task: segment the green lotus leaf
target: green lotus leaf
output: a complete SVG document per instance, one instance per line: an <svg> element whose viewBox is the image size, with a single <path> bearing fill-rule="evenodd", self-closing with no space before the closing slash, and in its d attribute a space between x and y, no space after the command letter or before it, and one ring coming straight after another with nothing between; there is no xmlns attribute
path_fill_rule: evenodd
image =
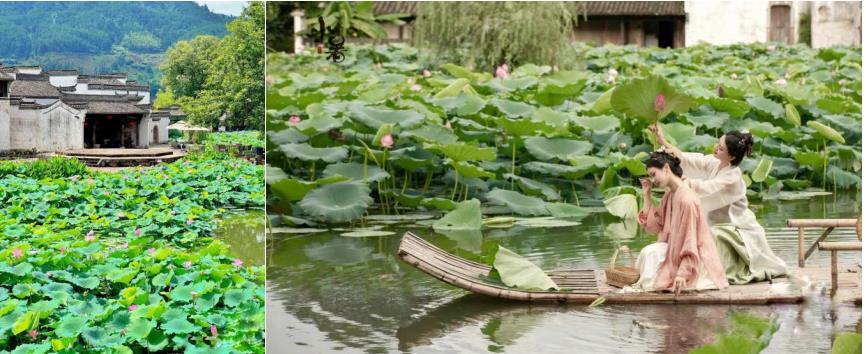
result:
<svg viewBox="0 0 866 354"><path fill-rule="evenodd" d="M446 159L444 162L449 165L456 170L459 175L468 178L495 178L495 174L485 170L482 168L471 164L467 162L450 160L451 159Z"/></svg>
<svg viewBox="0 0 866 354"><path fill-rule="evenodd" d="M194 332L201 329L192 323L183 318L179 318L170 321L166 323L161 326L166 334L186 334Z"/></svg>
<svg viewBox="0 0 866 354"><path fill-rule="evenodd" d="M285 129L278 131L268 131L268 142L276 145L280 145L290 143L301 143L305 142L309 140L309 136L302 133L295 129Z"/></svg>
<svg viewBox="0 0 866 354"><path fill-rule="evenodd" d="M545 199L549 201L556 201L561 199L561 197L556 189L544 183L527 178L508 173L503 175L504 178L515 181L521 189L524 192L530 195L544 195Z"/></svg>
<svg viewBox="0 0 866 354"><path fill-rule="evenodd" d="M755 169L751 176L752 181L760 183L767 179L767 177L772 169L773 163L773 159L764 159L762 158Z"/></svg>
<svg viewBox="0 0 866 354"><path fill-rule="evenodd" d="M403 149L396 150L392 152L390 159L396 165L406 170L412 171L433 169L438 163L439 157L425 150L413 146Z"/></svg>
<svg viewBox="0 0 866 354"><path fill-rule="evenodd" d="M420 113L412 110L396 110L385 107L373 107L357 104L352 106L349 115L352 119L362 123L370 129L377 130L384 124L390 124L405 129L411 128L423 122L424 118Z"/></svg>
<svg viewBox="0 0 866 354"><path fill-rule="evenodd" d="M578 206L572 204L564 203L547 203L545 206L552 216L559 218L583 218L589 215L588 211Z"/></svg>
<svg viewBox="0 0 866 354"><path fill-rule="evenodd" d="M613 116L606 116L584 117L579 117L574 120L577 126L579 126L594 133L607 133L620 129L620 123L619 119Z"/></svg>
<svg viewBox="0 0 866 354"><path fill-rule="evenodd" d="M835 165L829 165L827 172L827 178L828 184L831 180L833 184L844 189L855 187L860 188L861 179L860 175L847 171L843 170Z"/></svg>
<svg viewBox="0 0 866 354"><path fill-rule="evenodd" d="M819 122L813 120L808 122L807 121L807 126L817 131L822 138L829 140L834 141L841 144L845 144L845 140L839 132L832 128Z"/></svg>
<svg viewBox="0 0 866 354"><path fill-rule="evenodd" d="M451 159L457 161L485 161L494 160L496 156L495 148L479 147L460 142L452 144L424 144L424 149L438 152Z"/></svg>
<svg viewBox="0 0 866 354"><path fill-rule="evenodd" d="M100 347L106 347L110 345L113 338L106 333L105 329L96 327L88 327L82 331L81 335L85 342L91 346L99 348Z"/></svg>
<svg viewBox="0 0 866 354"><path fill-rule="evenodd" d="M852 134L845 134L849 136L852 135L859 137L861 135L862 127L862 122L858 119L856 119L846 115L823 115L822 118L832 125L836 127L836 129L840 129L847 133L854 133Z"/></svg>
<svg viewBox="0 0 866 354"><path fill-rule="evenodd" d="M298 204L306 214L318 220L330 222L349 222L357 219L362 216L373 200L370 196L370 188L365 184L354 182L340 182L319 187L308 193Z"/></svg>
<svg viewBox="0 0 866 354"><path fill-rule="evenodd" d="M460 92L458 95L449 97L430 99L430 102L438 106L443 108L447 111L456 115L463 116L469 116L477 113L485 107L487 103L484 99L477 95Z"/></svg>
<svg viewBox="0 0 866 354"><path fill-rule="evenodd" d="M138 340L145 340L150 333L155 327L155 322L142 318L137 318L132 320L129 325L126 329L126 335L131 338Z"/></svg>
<svg viewBox="0 0 866 354"><path fill-rule="evenodd" d="M329 117L312 117L302 121L294 125L293 128L309 137L335 129L341 128L343 123L340 119ZM286 140L300 140L300 137L286 134ZM295 143L301 141L291 141ZM274 143L278 143L275 140Z"/></svg>
<svg viewBox="0 0 866 354"><path fill-rule="evenodd" d="M821 98L816 101L816 106L821 109L833 114L854 113L860 113L862 110L860 105L843 96L838 98Z"/></svg>
<svg viewBox="0 0 866 354"><path fill-rule="evenodd" d="M493 263L493 267L499 276L506 285L526 290L545 290L552 289L559 290L559 287L537 266L531 262L517 254L499 245L497 249Z"/></svg>
<svg viewBox="0 0 866 354"><path fill-rule="evenodd" d="M573 166L535 161L532 162L526 163L520 165L521 169L531 172L538 173L545 175L569 178L570 179L578 179L592 172L592 170Z"/></svg>
<svg viewBox="0 0 866 354"><path fill-rule="evenodd" d="M552 70L552 66L544 65L540 66L533 64L523 64L515 69L512 74L516 77L531 76L538 77L548 73Z"/></svg>
<svg viewBox="0 0 866 354"><path fill-rule="evenodd" d="M489 85L495 90L501 92L509 92L528 89L538 84L538 79L530 76L523 76L525 77L507 78L496 78L490 81Z"/></svg>
<svg viewBox="0 0 866 354"><path fill-rule="evenodd" d="M561 130L546 123L528 119L512 119L504 117L497 117L495 120L505 133L511 136L531 136L541 134L547 135L549 136L557 134L557 130Z"/></svg>
<svg viewBox="0 0 866 354"><path fill-rule="evenodd" d="M751 110L751 106L746 102L734 99L717 97L712 97L704 99L700 99L699 102L708 104L718 111L727 113L734 118L740 118L742 117Z"/></svg>
<svg viewBox="0 0 866 354"><path fill-rule="evenodd" d="M533 121L542 122L552 127L561 128L567 131L570 122L576 119L575 115L571 113L561 112L555 111L547 107L541 107L534 112L531 118Z"/></svg>
<svg viewBox="0 0 866 354"><path fill-rule="evenodd" d="M337 163L329 165L324 169L323 174L325 176L333 176L338 175L347 177L351 180L364 182L365 176L365 165L361 163L350 162L348 163ZM372 165L366 165L366 182L377 182L391 177L389 173L379 167Z"/></svg>
<svg viewBox="0 0 866 354"><path fill-rule="evenodd" d="M724 123L730 119L730 117L727 113L723 112L710 111L710 112L702 111L704 112L688 113L684 114L687 120L692 123L697 127L703 127L709 129L717 129L722 127Z"/></svg>
<svg viewBox="0 0 866 354"><path fill-rule="evenodd" d="M554 106L562 104L567 98L578 96L582 91L587 80L585 73L574 71L559 71L547 77L543 78L539 84L535 98L538 103L548 106Z"/></svg>
<svg viewBox="0 0 866 354"><path fill-rule="evenodd" d="M685 145L689 143L692 138L696 135L696 128L693 126L680 123L670 123L666 124L662 124L664 134L666 139L675 145Z"/></svg>
<svg viewBox="0 0 866 354"><path fill-rule="evenodd" d="M616 88L611 97L611 105L614 109L627 115L641 118L650 123L661 120L672 112L681 113L687 112L694 104L689 97L681 94L663 78L656 76L633 80ZM654 109L657 95L663 95L665 100L664 109L658 112Z"/></svg>
<svg viewBox="0 0 866 354"><path fill-rule="evenodd" d="M548 161L553 159L557 159L561 161L569 161L574 158L585 155L591 152L593 147L592 143L578 140L558 139L549 139L541 137L530 137L525 140L525 145L530 154L540 161Z"/></svg>
<svg viewBox="0 0 866 354"><path fill-rule="evenodd" d="M290 178L286 178L273 183L270 187L270 191L286 202L301 200L310 191L319 186L345 181L349 179L348 177L336 175L319 179L313 182L302 181Z"/></svg>
<svg viewBox="0 0 866 354"><path fill-rule="evenodd" d="M811 186L811 182L807 180L790 179L786 179L782 181L785 187L787 187L794 190L799 190L807 188Z"/></svg>
<svg viewBox="0 0 866 354"><path fill-rule="evenodd" d="M601 114L611 110L612 106L611 105L611 98L616 87L612 87L599 96L593 104L591 110L597 114Z"/></svg>
<svg viewBox="0 0 866 354"><path fill-rule="evenodd" d="M305 161L322 161L330 163L340 161L346 159L348 156L348 152L347 148L343 146L320 148L313 147L306 143L301 144L286 144L280 145L280 149L288 158L296 158Z"/></svg>
<svg viewBox="0 0 866 354"><path fill-rule="evenodd" d="M435 95L434 98L441 98L457 96L461 92L468 86L471 87L469 80L464 78L458 78L452 82Z"/></svg>
<svg viewBox="0 0 866 354"><path fill-rule="evenodd" d="M426 208L432 208L440 210L445 210L447 211L455 209L457 205L456 203L449 199L433 197L434 198L425 198L421 200L420 205Z"/></svg>
<svg viewBox="0 0 866 354"><path fill-rule="evenodd" d="M401 136L417 137L419 142L426 142L443 145L458 143L458 137L450 130L442 126L436 125L426 125L412 130L404 131Z"/></svg>
<svg viewBox="0 0 866 354"><path fill-rule="evenodd" d="M514 212L523 215L549 215L549 212L545 206L545 202L539 198L527 196L517 192L496 188L486 194L487 201L497 205L505 205Z"/></svg>
<svg viewBox="0 0 866 354"><path fill-rule="evenodd" d="M449 212L433 223L433 229L456 230L480 230L482 225L482 218L480 204L480 200L472 199L457 204L455 209Z"/></svg>
<svg viewBox="0 0 866 354"><path fill-rule="evenodd" d="M766 114L774 118L780 118L784 117L785 113L785 108L780 104L776 102L766 98L762 97L749 97L745 99L751 106L757 110Z"/></svg>
<svg viewBox="0 0 866 354"><path fill-rule="evenodd" d="M144 344L149 351L155 352L160 350L166 347L169 342L167 337L160 331L156 330L152 330L148 336Z"/></svg>
<svg viewBox="0 0 866 354"><path fill-rule="evenodd" d="M638 204L635 195L629 194L621 194L604 200L604 204L609 213L615 216L625 219L636 219L638 212Z"/></svg>
<svg viewBox="0 0 866 354"><path fill-rule="evenodd" d="M521 102L507 100L503 99L495 98L489 101L489 104L495 107L509 118L530 118L536 109L534 106Z"/></svg>

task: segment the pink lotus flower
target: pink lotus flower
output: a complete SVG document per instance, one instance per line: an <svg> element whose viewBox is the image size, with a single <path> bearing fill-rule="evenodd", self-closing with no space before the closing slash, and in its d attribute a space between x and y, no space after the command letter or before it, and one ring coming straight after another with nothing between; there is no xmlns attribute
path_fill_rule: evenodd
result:
<svg viewBox="0 0 866 354"><path fill-rule="evenodd" d="M134 311L138 309L139 307L138 305L134 304L133 304L128 307L129 312L130 311Z"/></svg>
<svg viewBox="0 0 866 354"><path fill-rule="evenodd" d="M86 235L85 237L85 241L91 242L95 240L96 238L95 236L91 235Z"/></svg>
<svg viewBox="0 0 866 354"><path fill-rule="evenodd" d="M23 254L23 252L21 249L17 248L13 250L12 253L13 258L21 258Z"/></svg>
<svg viewBox="0 0 866 354"><path fill-rule="evenodd" d="M60 249L60 253L61 255L65 254L66 249L64 248L66 247L61 247Z"/></svg>
<svg viewBox="0 0 866 354"><path fill-rule="evenodd" d="M154 248L149 248L148 251L149 254L154 254L156 251L156 249Z"/></svg>
<svg viewBox="0 0 866 354"><path fill-rule="evenodd" d="M137 237L141 236L142 232L143 231L139 228L137 228L134 232L135 236Z"/></svg>
<svg viewBox="0 0 866 354"><path fill-rule="evenodd" d="M410 88L411 91L415 91L416 92L421 90L422 88L421 86L417 84L413 84Z"/></svg>
<svg viewBox="0 0 866 354"><path fill-rule="evenodd" d="M28 336L35 340L38 335L38 334L37 330L33 329L35 330L31 330L28 332Z"/></svg>
<svg viewBox="0 0 866 354"><path fill-rule="evenodd" d="M428 78L426 77L431 77L432 75L432 74L429 70L425 69L424 69L422 73L423 77Z"/></svg>
<svg viewBox="0 0 866 354"><path fill-rule="evenodd" d="M32 255L34 255L38 253L38 251L34 249L30 249L28 253Z"/></svg>
<svg viewBox="0 0 866 354"><path fill-rule="evenodd" d="M454 130L453 129L451 125L450 120L446 120L445 127L446 128L450 130Z"/></svg>
<svg viewBox="0 0 866 354"><path fill-rule="evenodd" d="M658 112L664 111L665 107L665 98L662 94L658 94L655 99L654 106L655 111Z"/></svg>
<svg viewBox="0 0 866 354"><path fill-rule="evenodd" d="M192 262L190 261L185 261L183 264L184 267L188 269L192 267Z"/></svg>
<svg viewBox="0 0 866 354"><path fill-rule="evenodd" d="M195 222L191 219L188 219L186 223L189 226L193 224Z"/></svg>
<svg viewBox="0 0 866 354"><path fill-rule="evenodd" d="M216 326L212 324L210 327L210 331L213 337L217 337L218 335L218 331Z"/></svg>
<svg viewBox="0 0 866 354"><path fill-rule="evenodd" d="M238 258L234 259L233 264L234 266L239 267L243 265L243 261L240 259L236 259Z"/></svg>
<svg viewBox="0 0 866 354"><path fill-rule="evenodd" d="M301 121L300 117L296 115L294 115L289 118L289 124L294 125L300 123Z"/></svg>
<svg viewBox="0 0 866 354"><path fill-rule="evenodd" d="M121 219L126 217L126 214L123 212L118 212L117 217Z"/></svg>
<svg viewBox="0 0 866 354"><path fill-rule="evenodd" d="M501 66L497 67L495 73L497 78L505 78L509 77L508 66L507 64L502 64Z"/></svg>
<svg viewBox="0 0 866 354"><path fill-rule="evenodd" d="M380 145L386 148L389 148L393 146L394 142L393 138L391 134L385 134L380 140Z"/></svg>

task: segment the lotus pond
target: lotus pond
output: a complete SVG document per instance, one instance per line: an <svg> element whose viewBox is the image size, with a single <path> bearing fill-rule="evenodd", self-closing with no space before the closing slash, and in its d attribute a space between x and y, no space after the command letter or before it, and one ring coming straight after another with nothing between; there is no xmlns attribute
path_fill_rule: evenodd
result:
<svg viewBox="0 0 866 354"><path fill-rule="evenodd" d="M83 174L61 175L36 179L24 173L6 175L0 181L0 328L0 347L19 353L44 353L50 351L74 353L193 352L207 353L264 352L264 268L253 257L230 251L227 243L214 238L219 219L224 219L220 230L230 230L234 219L224 217L228 209L261 209L264 205L263 167L212 152L200 155L193 154L175 163L114 173L90 172ZM220 231L221 239L230 240L231 231Z"/></svg>
<svg viewBox="0 0 866 354"><path fill-rule="evenodd" d="M275 352L349 352L381 353L390 352L436 353L475 352L570 352L617 353L682 353L715 340L728 319L737 312L763 317L776 316L780 326L764 353L828 353L835 337L842 332L860 332L862 327L861 307L830 301L827 295L811 294L803 304L762 306L606 305L595 306L527 304L474 295L441 282L398 260L395 255L403 231L412 231L440 247L467 258L481 261L486 244L499 243L547 269L562 267L598 268L607 264L616 246L623 243L636 250L654 241L654 237L632 229L619 219L599 210L584 218L579 226L552 228L524 227L486 228L475 234L437 232L408 220L393 225L374 216L366 226L396 233L385 237L359 237L341 236L346 230L272 235L267 256L267 315L268 350ZM849 217L861 204L860 192L848 192L802 200L756 202L752 205L760 223L766 227L770 247L792 267L796 266L797 252L796 233L781 230L787 218L824 218ZM841 264L860 263L860 253L840 253ZM835 231L829 240L842 241L857 240L853 233ZM819 252L809 258L809 264L829 264L827 252ZM817 290L829 284L817 284Z"/></svg>

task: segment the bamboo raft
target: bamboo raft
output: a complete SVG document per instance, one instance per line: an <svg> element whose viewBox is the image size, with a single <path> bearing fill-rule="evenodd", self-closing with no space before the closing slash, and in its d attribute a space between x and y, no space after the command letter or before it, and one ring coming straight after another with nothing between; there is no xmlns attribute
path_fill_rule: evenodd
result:
<svg viewBox="0 0 866 354"><path fill-rule="evenodd" d="M606 303L726 304L756 305L776 303L801 303L806 297L804 290L796 286L787 278L776 278L771 282L757 282L744 285L733 285L724 290L711 290L676 294L667 292L619 293L620 289L609 285L605 282L604 271L592 269L564 269L545 272L559 287L567 291L527 291L485 281L482 277L487 275L491 268L487 265L465 259L448 253L408 231L403 237L397 252L397 257L424 272L444 282L471 292L511 300L561 302L588 304L603 296ZM847 292L846 298L860 301L860 267L847 267L841 276L843 280L841 285ZM794 271L809 277L813 283L823 280L828 281L830 273L828 267L807 267Z"/></svg>

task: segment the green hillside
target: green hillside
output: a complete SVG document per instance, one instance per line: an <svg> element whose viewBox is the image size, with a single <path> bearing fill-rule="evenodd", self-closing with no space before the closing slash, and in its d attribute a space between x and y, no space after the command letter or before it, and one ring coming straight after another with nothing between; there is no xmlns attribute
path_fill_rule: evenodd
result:
<svg viewBox="0 0 866 354"><path fill-rule="evenodd" d="M225 25L234 17L212 13L204 6L191 2L0 2L0 62L9 65L40 65L47 69L60 69L75 68L87 73L128 72L132 79L149 84L155 93L159 85L159 73L158 66L164 59L164 51L177 41L204 34L223 36L227 33Z"/></svg>

